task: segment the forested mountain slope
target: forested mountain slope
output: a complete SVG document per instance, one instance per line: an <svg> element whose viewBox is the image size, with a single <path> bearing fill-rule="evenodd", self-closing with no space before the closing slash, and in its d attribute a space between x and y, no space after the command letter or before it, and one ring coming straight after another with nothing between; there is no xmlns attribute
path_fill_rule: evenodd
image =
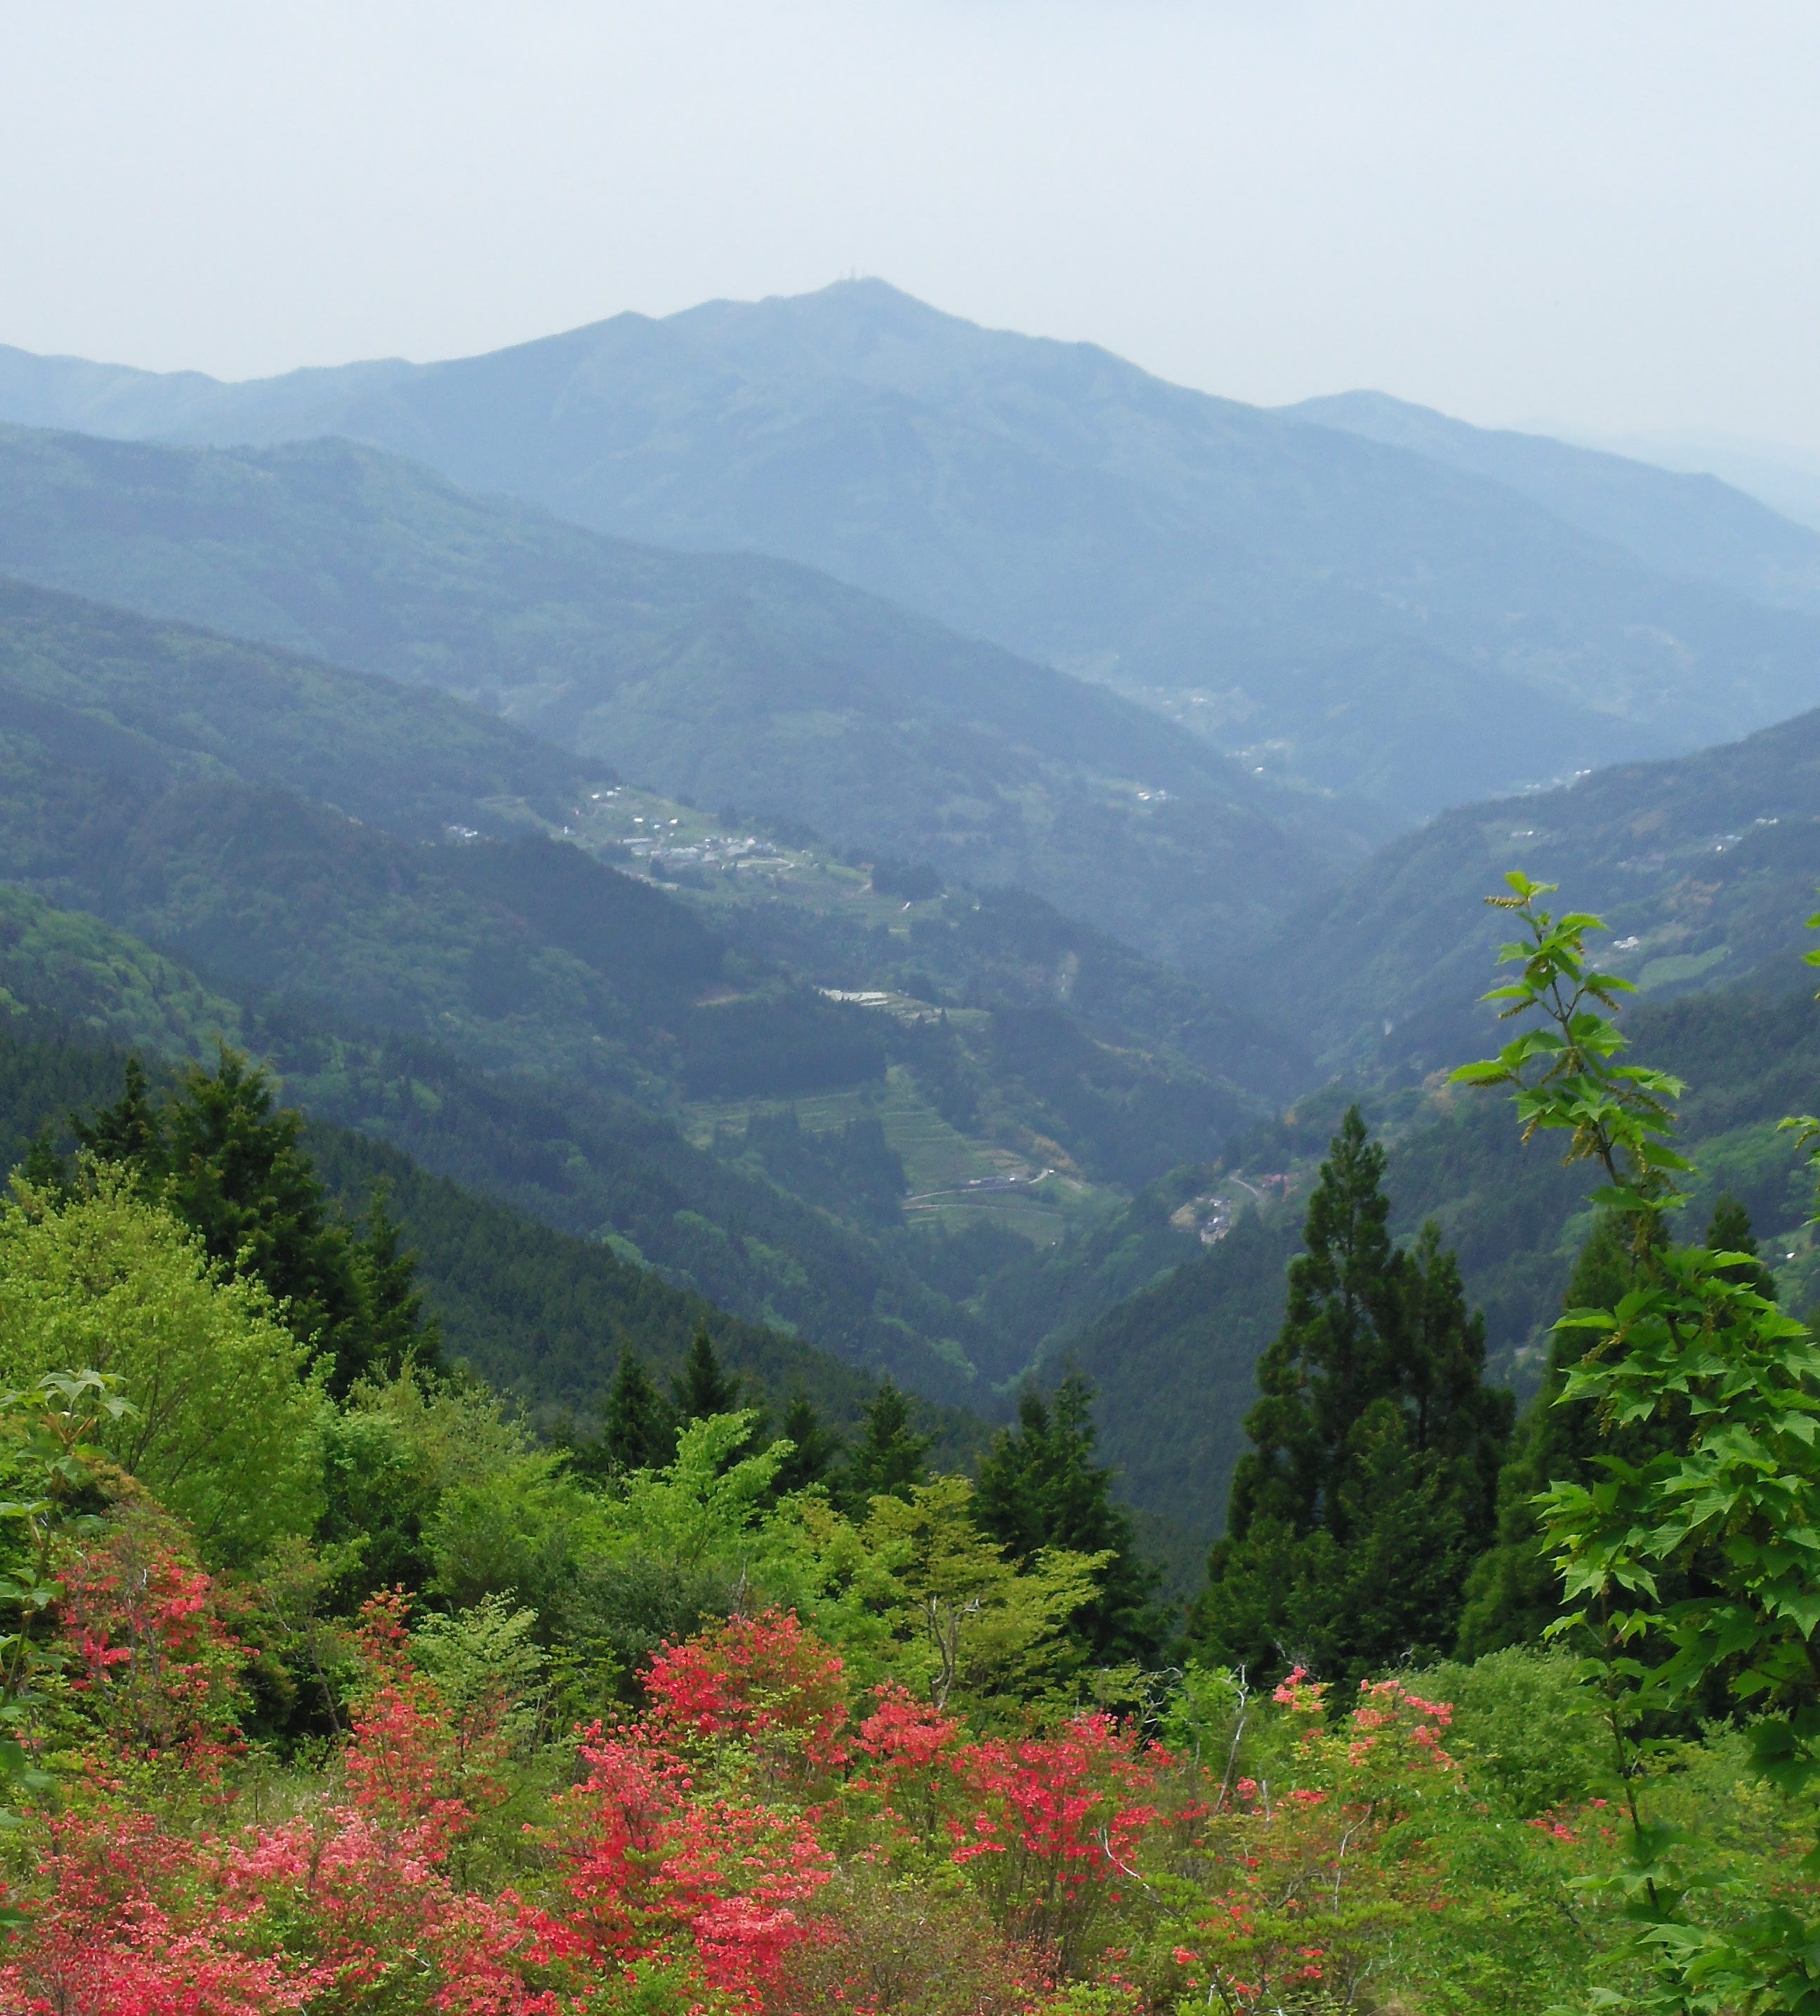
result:
<svg viewBox="0 0 1820 2016"><path fill-rule="evenodd" d="M1132 703L798 567L754 556L668 553L576 529L507 499L476 498L398 457L330 441L232 454L5 430L0 436L0 572L405 680L442 686L587 758L694 803L788 815L839 841L941 865L976 882L1016 882L1151 950L1204 959L1310 890L1358 848L1340 809L1266 787L1195 736Z"/></svg>
<svg viewBox="0 0 1820 2016"><path fill-rule="evenodd" d="M1264 1213L1246 1211L1224 1239L1056 1343L1051 1365L1077 1365L1095 1383L1103 1441L1133 1501L1203 1533L1218 1530L1233 1464L1244 1446L1243 1417L1255 1396L1253 1366L1282 1320L1286 1267L1300 1246L1301 1201L1295 1198ZM1676 1075L1688 1085L1681 1107L1683 1139L1700 1172L1687 1183L1686 1236L1699 1236L1721 1192L1744 1203L1782 1280L1784 1304L1798 1312L1811 1307L1820 1285L1820 1263L1807 1224L1813 1182L1797 1140L1777 1127L1782 1116L1820 1109L1820 1010L1809 984L1796 991L1707 992L1634 1009L1624 1016L1635 1059ZM1397 1119L1385 1180L1396 1236L1409 1240L1433 1217L1459 1258L1469 1301L1485 1312L1489 1370L1527 1397L1538 1378L1545 1338L1593 1219L1586 1168L1564 1166L1548 1137L1524 1145L1505 1096L1441 1091ZM1271 1144L1269 1159L1307 1173L1326 1149L1329 1116L1346 1095L1329 1088L1305 1118ZM1507 1034L1483 1006L1455 1031L1448 1064L1488 1054ZM1365 1095L1366 1111L1394 1118L1396 1107Z"/></svg>
<svg viewBox="0 0 1820 2016"><path fill-rule="evenodd" d="M779 1413L793 1392L807 1393L828 1420L849 1428L858 1418L873 1383L865 1373L776 1329L743 1322L595 1243L571 1237L425 1170L405 1154L362 1133L312 1116L306 1135L310 1154L331 1194L351 1220L365 1215L377 1186L418 1262L418 1277L451 1360L467 1365L548 1427L570 1421L591 1433L623 1350L631 1349L665 1383L681 1370L696 1330L707 1327L725 1365L744 1380L753 1398ZM16 1168L40 1134L67 1142L70 1114L89 1114L119 1098L126 1049L86 1041L49 1012L14 1012L0 1022L0 1169ZM977 1423L952 1410L930 1409L947 1447L970 1449L980 1438ZM106 952L119 970L157 967L156 959L114 934L105 934ZM152 1059L156 1084L160 1048L136 1032L131 1047ZM131 1026L131 1003L121 1002L116 1026Z"/></svg>
<svg viewBox="0 0 1820 2016"><path fill-rule="evenodd" d="M187 969L97 917L56 909L20 889L0 890L0 984L19 1010L39 1018L77 1017L81 1033L161 1056L208 1056L218 1036L240 1043L279 1068L292 1096L317 1117L396 1144L427 1170L492 1197L570 1237L616 1246L674 1286L762 1324L793 1331L852 1364L887 1368L917 1391L958 1398L977 1384L966 1345L984 1355L977 1325L876 1237L688 1143L664 1120L625 1097L535 1066L539 1053L502 1046L501 1064L483 1069L456 1017L424 1016L430 1027L416 1035L361 1027L353 1010L386 1005L382 994L357 994L358 960L345 988L296 988L280 999L256 941L239 961L244 998L205 988ZM303 970L324 948L268 856L243 844L224 851L247 860L249 908L275 921L280 941L295 934ZM748 1026L758 1060L779 1057L761 1024ZM178 879L206 881L214 872L189 862ZM433 913L422 929L428 938L451 919Z"/></svg>
<svg viewBox="0 0 1820 2016"><path fill-rule="evenodd" d="M567 816L578 795L603 779L603 769L444 696L170 623L160 623L0 576L0 705L5 725L77 764L156 784L235 776L315 797L351 815L415 838L435 837L456 823L492 831L520 830Z"/></svg>
<svg viewBox="0 0 1820 2016"><path fill-rule="evenodd" d="M1297 1226L1287 1215L1267 1223L1249 1211L1220 1243L1115 1305L1066 1341L1056 1362L1078 1368L1095 1385L1102 1442L1131 1502L1204 1539L1218 1533L1224 1521L1232 1469L1245 1445L1243 1420L1257 1398L1255 1363L1282 1320L1285 1270L1299 1244Z"/></svg>
<svg viewBox="0 0 1820 2016"><path fill-rule="evenodd" d="M7 354L0 373L0 414L117 434L252 444L338 433L413 455L472 488L510 491L602 531L703 549L737 547L802 561L1016 650L1110 680L1196 724L1251 766L1376 797L1398 818L1624 758L1684 748L1794 712L1820 698L1815 621L1701 581L1671 578L1509 488L1404 449L1169 386L1099 350L980 329L866 281L792 300L711 304L659 322L632 315L488 356L430 365L364 365L233 387Z"/></svg>
<svg viewBox="0 0 1820 2016"><path fill-rule="evenodd" d="M705 1326L726 1369L740 1380L746 1403L766 1407L774 1429L793 1395L807 1396L823 1420L851 1438L877 1384L876 1375L775 1327L732 1318L697 1294L622 1259L599 1242L578 1238L423 1168L403 1154L358 1132L312 1121L308 1143L326 1184L352 1215L379 1183L417 1262L418 1273L451 1355L467 1363L496 1388L520 1400L541 1425L594 1433L623 1349L633 1349L664 1388L682 1371L693 1335ZM947 1460L966 1460L983 1447L987 1433L979 1417L957 1407L924 1403L916 1408Z"/></svg>
<svg viewBox="0 0 1820 2016"><path fill-rule="evenodd" d="M0 718L36 762L69 770L60 790L86 790L95 805L34 836L29 794L16 805L15 872L52 877L86 873L63 859L71 845L104 851L139 878L120 902L178 906L157 928L181 934L195 957L264 958L243 936L232 889L260 872L254 859L268 843L293 853L308 826L310 848L339 850L340 867L318 878L322 900L353 916L368 937L385 910L433 898L406 892L433 885L448 902L499 907L593 967L595 980L643 1006L654 986L679 1013L705 988L742 990L776 970L760 940L736 973L722 945L672 896L584 860L574 850L531 848L531 837L579 815L599 771L458 701L274 650L239 645L183 624L155 622L0 578ZM1083 996L1103 1021L1142 995L1140 1027L1151 1037L1171 1031L1203 1067L1281 1092L1294 1053L1189 981L1169 979L1108 943L1090 964ZM479 829L523 836L519 851L404 854L328 816L259 802L273 835L240 859L238 841L218 855L219 884L192 877L154 891L146 878L164 848L191 845L204 790L218 791L203 823L254 817L250 801L219 790L231 780L293 791L409 838L444 840ZM480 954L451 926L441 956L470 974L479 995L465 1003L437 1003L459 1017L509 993L510 951ZM185 792L164 807L167 836L142 860L120 833L182 782ZM709 1075L735 1067L728 1059L700 1064L700 1044L685 1035L671 1063L707 1089ZM512 1012L536 1016L538 977L530 971ZM719 1022L690 1014L689 1025L719 1053ZM818 1030L855 1020L815 1003L808 1011ZM1048 956L1079 971L1079 952L1056 939ZM379 966L404 961L385 951L386 924L372 942ZM851 986L854 977L834 966L825 984ZM131 787L121 794L99 780L116 776ZM316 985L338 986L326 965Z"/></svg>
<svg viewBox="0 0 1820 2016"><path fill-rule="evenodd" d="M1602 771L1567 788L1455 810L1386 846L1343 891L1288 920L1259 971L1280 1012L1293 1015L1328 1058L1422 1075L1451 1060L1477 1024L1473 1004L1489 983L1494 949L1506 934L1501 915L1484 904L1510 868L1562 884L1563 903L1601 914L1611 924L1610 966L1650 993L1762 975L1765 985L1792 984L1811 895L1820 878L1820 711L1693 756Z"/></svg>
<svg viewBox="0 0 1820 2016"><path fill-rule="evenodd" d="M383 683L16 587L15 650L0 664L0 874L123 926L209 977L208 1028L228 1027L300 1080L311 1109L386 1134L437 1169L511 1201L570 1233L615 1237L674 1280L754 1320L779 1322L854 1362L887 1366L919 1390L952 1395L1016 1374L1037 1340L988 1327L963 1305L983 1279L1028 1251L1016 1238L982 1249L959 1280L942 1250L895 1233L905 1178L876 1139L884 1193L846 1186L883 1093L912 1120L975 1131L952 1139L989 1172L988 1145L1009 1138L1099 1183L1146 1183L1174 1161L1206 1161L1257 1108L1252 1096L1167 1043L1171 1031L1210 1060L1228 1030L1239 1065L1282 1078L1289 1052L1112 945L1098 951L1056 920L1042 944L1063 978L1084 972L1088 1007L1105 1017L1127 997L1149 1033L1101 1039L1060 1003L1034 1018L1030 995L912 1021L827 998L757 952L732 945L670 895L538 833L419 843L228 771L229 757L255 776L282 774L299 747L325 787L383 809L390 776L420 777L405 814L420 819L439 744L416 773L409 723L369 744L369 716L321 702ZM830 1093L850 1097L851 1125L787 1155L750 1117ZM711 1154L677 1132L681 1111L700 1101L743 1102L745 1129ZM990 941L957 893L956 916L924 941L934 965L949 938ZM431 811L468 806L473 772L455 769ZM182 1006L181 974L138 991ZM469 718L455 702L434 699L430 720ZM525 738L480 722L509 751ZM40 934L76 927L38 919ZM955 963L988 974L988 958Z"/></svg>

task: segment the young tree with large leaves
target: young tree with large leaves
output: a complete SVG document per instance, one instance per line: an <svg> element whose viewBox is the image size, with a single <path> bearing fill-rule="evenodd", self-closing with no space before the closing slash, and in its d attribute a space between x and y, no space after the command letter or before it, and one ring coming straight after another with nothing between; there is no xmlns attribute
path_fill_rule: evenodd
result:
<svg viewBox="0 0 1820 2016"><path fill-rule="evenodd" d="M1584 1650L1581 1674L1604 1698L1623 1790L1630 1865L1610 1885L1635 1934L1626 1957L1645 1988L1601 1990L1606 2002L1682 2013L1739 2010L1808 2016L1820 2005L1820 1928L1811 1903L1820 1850L1811 1851L1776 1900L1740 1919L1702 1910L1689 1892L1682 1841L1656 1809L1646 1729L1653 1718L1702 1705L1716 1683L1747 1708L1753 1774L1788 1798L1785 1823L1811 1838L1820 1761L1820 1345L1763 1291L1751 1251L1676 1244L1671 1222L1689 1164L1675 1144L1674 1104L1684 1087L1668 1075L1624 1060L1627 1042L1610 1013L1631 984L1592 967L1585 949L1597 917L1541 908L1552 887L1513 873L1494 905L1512 913L1523 934L1502 949L1519 977L1487 996L1532 1024L1493 1058L1461 1067L1457 1081L1509 1086L1525 1132L1565 1136L1567 1163L1585 1162L1601 1182L1594 1199L1619 1227L1631 1276L1615 1303L1573 1309L1557 1327L1570 1338L1558 1406L1587 1409L1610 1440L1593 1472L1552 1479L1534 1502L1544 1546L1561 1579L1563 1611L1549 1631ZM1820 1121L1786 1121L1813 1140ZM1620 1438L1644 1441L1634 1454L1618 1453Z"/></svg>
<svg viewBox="0 0 1820 2016"><path fill-rule="evenodd" d="M114 1379L131 1406L97 1431L109 1454L189 1523L211 1562L246 1563L283 1535L309 1532L321 1507L322 1392L309 1375L308 1348L284 1326L257 1280L223 1276L192 1232L165 1208L142 1197L117 1168L104 1168L65 1199L23 1190L0 1210L0 1384L15 1388L77 1366Z"/></svg>
<svg viewBox="0 0 1820 2016"><path fill-rule="evenodd" d="M1496 1541L1473 1565L1462 1618L1459 1656L1472 1659L1509 1646L1538 1641L1563 1611L1559 1577L1542 1545L1534 1510L1537 1497L1557 1480L1595 1482L1608 1456L1639 1463L1666 1449L1685 1446L1691 1424L1684 1409L1615 1428L1588 1402L1566 1397L1569 1380L1586 1352L1584 1334L1577 1329L1556 1327L1541 1389L1519 1421L1499 1481ZM1602 1211L1583 1246L1566 1291L1563 1312L1615 1309L1642 1277L1633 1227L1620 1215ZM1707 1248L1749 1255L1732 1273L1740 1280L1773 1301L1775 1278L1760 1262L1747 1210L1735 1197L1718 1197L1705 1237ZM1662 1227L1651 1226L1652 1244L1660 1244Z"/></svg>
<svg viewBox="0 0 1820 2016"><path fill-rule="evenodd" d="M1262 1671L1299 1662L1325 1676L1355 1678L1408 1657L1443 1654L1453 1647L1467 1567L1492 1537L1497 1480L1512 1416L1510 1396L1484 1386L1483 1320L1468 1311L1456 1263L1429 1225L1411 1249L1398 1248L1389 1234L1383 1154L1354 1107L1333 1139L1308 1207L1304 1253L1291 1265L1284 1323L1257 1368L1261 1397L1246 1422L1252 1445L1235 1471L1226 1534L1210 1556L1209 1585L1196 1610L1195 1635L1210 1656Z"/></svg>

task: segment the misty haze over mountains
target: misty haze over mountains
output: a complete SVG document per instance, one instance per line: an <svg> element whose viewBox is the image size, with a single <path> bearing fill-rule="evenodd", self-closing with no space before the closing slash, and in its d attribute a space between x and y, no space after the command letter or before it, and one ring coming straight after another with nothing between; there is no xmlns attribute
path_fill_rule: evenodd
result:
<svg viewBox="0 0 1820 2016"><path fill-rule="evenodd" d="M484 357L420 366L388 360L239 385L6 353L0 356L0 416L24 423L200 444L257 445L336 433L423 462L467 488L512 493L598 531L674 546L759 552L804 563L978 636L1116 689L1184 723L1257 774L1372 804L1392 822L1626 758L1689 750L1820 702L1820 537L1721 487L1559 446L1546 451L1369 400L1268 412L1167 385L1101 351L977 329L869 280L758 304L714 303L657 322L634 314Z"/></svg>

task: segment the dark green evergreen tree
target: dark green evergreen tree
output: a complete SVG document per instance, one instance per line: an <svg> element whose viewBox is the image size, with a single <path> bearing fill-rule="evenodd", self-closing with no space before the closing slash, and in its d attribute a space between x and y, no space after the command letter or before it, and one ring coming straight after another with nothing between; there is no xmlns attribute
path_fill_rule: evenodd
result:
<svg viewBox="0 0 1820 2016"><path fill-rule="evenodd" d="M1586 1348L1584 1333L1558 1330L1552 1334L1543 1385L1519 1421L1498 1483L1498 1516L1495 1543L1473 1566L1462 1611L1459 1647L1462 1657L1474 1658L1511 1644L1536 1641L1559 1610L1558 1578L1540 1551L1534 1499L1554 1478L1584 1478L1602 1443L1594 1410L1583 1404L1560 1405L1559 1397L1568 1372ZM1602 1214L1582 1246L1563 1301L1565 1309L1614 1309L1634 1280L1635 1260L1620 1222Z"/></svg>
<svg viewBox="0 0 1820 2016"><path fill-rule="evenodd" d="M256 1275L314 1331L338 1329L357 1316L359 1298L347 1237L334 1237L326 1194L302 1145L303 1117L297 1110L276 1107L272 1082L264 1070L223 1046L213 1072L192 1067L183 1074L163 1120L163 1195L182 1218L200 1233L212 1256L229 1267Z"/></svg>
<svg viewBox="0 0 1820 2016"><path fill-rule="evenodd" d="M1469 1561L1491 1545L1496 1528L1498 1477L1509 1447L1515 1412L1514 1396L1507 1390L1485 1385L1486 1329L1482 1312L1469 1310L1456 1257L1442 1246L1440 1227L1431 1220L1423 1226L1413 1247L1401 1257L1402 1334L1397 1357L1395 1395L1404 1417L1408 1447L1416 1458L1431 1458L1448 1499L1459 1517L1461 1546Z"/></svg>
<svg viewBox="0 0 1820 2016"><path fill-rule="evenodd" d="M673 1388L676 1412L680 1425L736 1411L741 1404L739 1381L723 1370L708 1330L703 1326L696 1330L683 1370L678 1377Z"/></svg>
<svg viewBox="0 0 1820 2016"><path fill-rule="evenodd" d="M929 1438L913 1430L908 1399L887 1376L881 1383L867 1407L858 1442L847 1467L843 1496L857 1510L862 1510L872 1496L893 1496L907 1499L914 1488L926 1480Z"/></svg>
<svg viewBox="0 0 1820 2016"><path fill-rule="evenodd" d="M663 1468L674 1457L678 1421L674 1411L649 1377L638 1354L628 1348L621 1352L613 1384L602 1411L602 1432L598 1448L601 1468L611 1474Z"/></svg>
<svg viewBox="0 0 1820 2016"><path fill-rule="evenodd" d="M390 1213L389 1190L383 1183L374 1188L366 1213L353 1242L353 1256L362 1299L367 1339L364 1353L375 1366L388 1370L410 1363L430 1370L441 1363L441 1325L425 1311L423 1291L416 1282L416 1255L403 1245L402 1228Z"/></svg>
<svg viewBox="0 0 1820 2016"><path fill-rule="evenodd" d="M122 1096L113 1106L103 1109L88 1121L73 1115L72 1125L78 1146L97 1161L138 1170L155 1182L168 1169L164 1118L151 1098L149 1079L139 1057L129 1055L124 1065Z"/></svg>
<svg viewBox="0 0 1820 2016"><path fill-rule="evenodd" d="M79 1147L96 1160L119 1165L198 1235L210 1258L225 1272L259 1280L293 1334L327 1357L331 1391L341 1396L362 1375L390 1375L408 1362L434 1369L440 1356L436 1326L425 1320L412 1264L383 1200L375 1199L363 1233L356 1233L332 1206L303 1143L303 1116L276 1104L272 1080L263 1068L223 1044L213 1071L189 1067L167 1100L154 1102L146 1073L136 1057L128 1060L121 1100L87 1120L72 1120Z"/></svg>
<svg viewBox="0 0 1820 2016"><path fill-rule="evenodd" d="M1483 1320L1468 1311L1456 1263L1430 1225L1411 1250L1399 1250L1390 1237L1383 1157L1355 1107L1344 1115L1309 1204L1303 1254L1291 1264L1284 1323L1258 1364L1259 1399L1246 1420L1251 1445L1235 1471L1226 1533L1210 1556L1208 1586L1196 1610L1195 1633L1210 1655L1262 1671L1296 1660L1329 1679L1354 1679L1406 1658L1446 1653L1455 1640L1466 1572L1494 1533L1498 1474L1510 1433L1511 1397L1485 1388Z"/></svg>
<svg viewBox="0 0 1820 2016"><path fill-rule="evenodd" d="M792 1396L783 1417L780 1434L793 1445L790 1453L784 1460L777 1474L774 1488L779 1496L831 1481L843 1447L841 1439L825 1424L808 1396L799 1391Z"/></svg>
<svg viewBox="0 0 1820 2016"><path fill-rule="evenodd" d="M1284 1325L1257 1365L1260 1398L1246 1420L1250 1446L1236 1467L1228 1508L1228 1539L1242 1543L1257 1520L1277 1521L1301 1538L1339 1516L1336 1496L1348 1437L1369 1398L1386 1389L1401 1312L1395 1251L1387 1229L1389 1202L1381 1191L1383 1150L1369 1141L1357 1107L1347 1113L1311 1199L1304 1231L1306 1252L1291 1264Z"/></svg>
<svg viewBox="0 0 1820 2016"><path fill-rule="evenodd" d="M69 1169L65 1158L57 1150L50 1127L47 1125L31 1139L19 1172L23 1181L34 1190L55 1197L66 1196L69 1188Z"/></svg>
<svg viewBox="0 0 1820 2016"><path fill-rule="evenodd" d="M1473 1553L1466 1538L1467 1510L1452 1467L1416 1446L1407 1409L1391 1397L1373 1400L1348 1439L1348 1461L1337 1492L1343 1520L1318 1532L1300 1581L1292 1584L1286 1617L1290 1643L1318 1672L1356 1681L1409 1656L1427 1657L1446 1651L1461 1607L1462 1578ZM1497 1474L1494 1463L1484 1496L1488 1499Z"/></svg>
<svg viewBox="0 0 1820 2016"><path fill-rule="evenodd" d="M1096 1433L1092 1417L1092 1388L1083 1376L1070 1372L1048 1402L1033 1384L1020 1396L1017 1427L999 1433L980 1468L974 1507L979 1527L1022 1562L1051 1547L1112 1557L1100 1572L1097 1597L1070 1620L1070 1629L1091 1661L1103 1665L1131 1661L1149 1666L1160 1658L1164 1622L1153 1604L1159 1575L1138 1553L1131 1514L1111 1496L1112 1471L1094 1460Z"/></svg>

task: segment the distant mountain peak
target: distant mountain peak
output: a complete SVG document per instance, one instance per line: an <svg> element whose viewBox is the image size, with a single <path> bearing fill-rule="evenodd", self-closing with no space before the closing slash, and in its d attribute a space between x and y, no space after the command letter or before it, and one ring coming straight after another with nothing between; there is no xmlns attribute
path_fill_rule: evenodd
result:
<svg viewBox="0 0 1820 2016"><path fill-rule="evenodd" d="M800 294L709 303L660 319L630 313L504 350L420 366L379 362L231 387L0 356L0 418L226 447L337 434L423 460L467 490L514 495L599 532L690 550L761 553L806 565L1021 654L1110 684L1200 732L1255 776L1369 798L1399 819L1628 757L1671 753L1820 700L1820 540L1733 491L1529 434L1487 431L1370 389L1275 413L1171 384L1102 349L981 326L868 275Z"/></svg>

